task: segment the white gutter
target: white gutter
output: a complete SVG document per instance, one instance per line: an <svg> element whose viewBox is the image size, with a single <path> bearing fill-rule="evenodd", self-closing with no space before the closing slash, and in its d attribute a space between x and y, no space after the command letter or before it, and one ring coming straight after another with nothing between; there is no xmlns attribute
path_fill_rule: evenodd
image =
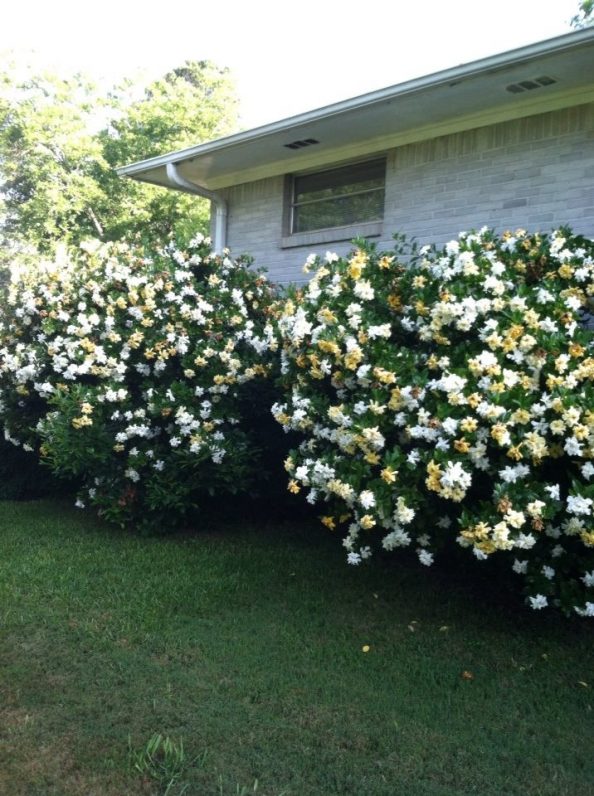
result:
<svg viewBox="0 0 594 796"><path fill-rule="evenodd" d="M176 164L169 161L166 165L166 173L172 188L209 199L215 208L215 215L213 249L214 253L221 254L226 247L227 225L227 202L221 195L205 188L184 178L179 172Z"/></svg>

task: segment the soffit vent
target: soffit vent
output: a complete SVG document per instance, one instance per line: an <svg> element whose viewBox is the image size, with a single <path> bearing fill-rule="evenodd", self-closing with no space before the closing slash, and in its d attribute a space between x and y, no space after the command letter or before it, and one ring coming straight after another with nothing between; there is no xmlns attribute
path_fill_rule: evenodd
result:
<svg viewBox="0 0 594 796"><path fill-rule="evenodd" d="M306 138L308 139L299 140L283 145L283 146L292 150L296 150L311 146L320 143L318 140L311 138Z"/></svg>
<svg viewBox="0 0 594 796"><path fill-rule="evenodd" d="M509 84L505 90L511 93L517 94L551 85L556 83L557 79L545 75L533 79L520 81L516 83Z"/></svg>

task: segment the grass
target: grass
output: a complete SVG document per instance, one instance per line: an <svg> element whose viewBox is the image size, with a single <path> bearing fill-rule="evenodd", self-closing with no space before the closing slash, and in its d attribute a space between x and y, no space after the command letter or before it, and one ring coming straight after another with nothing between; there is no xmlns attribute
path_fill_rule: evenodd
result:
<svg viewBox="0 0 594 796"><path fill-rule="evenodd" d="M361 796L538 796L584 796L594 793L594 764L589 743L594 733L594 630L590 624L518 609L518 596L462 572L428 571L402 558L349 569L337 540L306 523L263 526L212 521L195 533L166 538L144 538L115 531L59 503L0 503L0 792L17 796L182 796L329 796L340 793Z"/></svg>

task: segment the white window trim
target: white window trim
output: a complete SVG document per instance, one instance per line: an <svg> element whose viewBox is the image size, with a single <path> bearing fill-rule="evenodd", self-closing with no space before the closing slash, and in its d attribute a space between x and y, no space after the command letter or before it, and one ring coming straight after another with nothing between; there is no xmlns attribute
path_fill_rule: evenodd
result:
<svg viewBox="0 0 594 796"><path fill-rule="evenodd" d="M295 233L281 237L281 248L287 248L316 245L322 243L327 243L345 241L349 241L357 237L363 237L368 238L381 236L383 231L383 221L375 221L339 227L326 228L309 232Z"/></svg>

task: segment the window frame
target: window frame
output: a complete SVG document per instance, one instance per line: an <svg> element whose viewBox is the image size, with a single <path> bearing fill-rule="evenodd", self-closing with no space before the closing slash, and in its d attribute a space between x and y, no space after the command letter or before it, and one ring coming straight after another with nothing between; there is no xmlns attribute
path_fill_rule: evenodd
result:
<svg viewBox="0 0 594 796"><path fill-rule="evenodd" d="M355 236L376 237L381 236L385 211L386 177L387 159L385 155L342 163L287 175L285 185L285 192L282 246L287 247L345 240L352 240ZM301 206L321 203L333 199L376 192L383 190L381 212L380 218L341 225L329 226L310 230L294 231L296 199L296 190L300 179L324 174L326 172L348 173L349 170L367 165L374 168L380 164L383 176L383 185L380 187L345 193L335 197L325 197L321 199L306 200L299 203Z"/></svg>

